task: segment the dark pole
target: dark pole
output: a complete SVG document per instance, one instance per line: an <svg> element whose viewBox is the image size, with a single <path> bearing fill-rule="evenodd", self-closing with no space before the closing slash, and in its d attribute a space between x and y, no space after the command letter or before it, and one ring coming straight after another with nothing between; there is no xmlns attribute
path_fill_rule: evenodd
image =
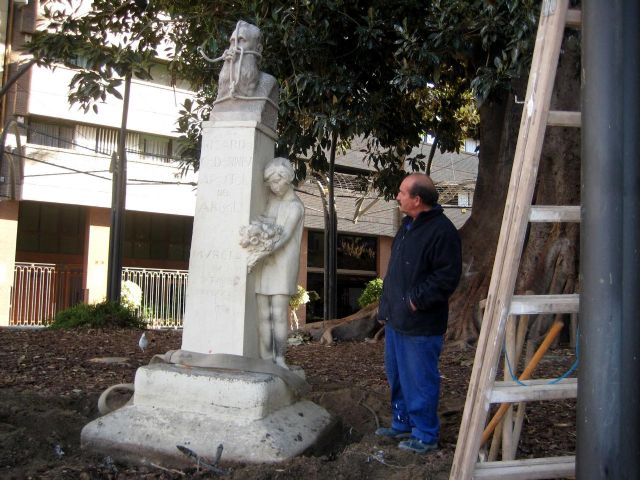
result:
<svg viewBox="0 0 640 480"><path fill-rule="evenodd" d="M329 163L328 206L328 222L325 226L326 234L325 246L328 251L326 256L327 262L325 265L325 283L328 287L325 293L327 309L325 311L325 319L335 319L337 314L336 310L337 304L337 218L335 204L334 182L335 170L335 160L338 136L337 131L332 132Z"/></svg>
<svg viewBox="0 0 640 480"><path fill-rule="evenodd" d="M122 267L122 249L124 237L124 221L126 198L127 169L126 164L126 133L131 81L131 72L125 76L125 86L121 126L118 139L118 153L113 172L112 193L111 222L109 245L107 289L107 299L112 302L120 302Z"/></svg>
<svg viewBox="0 0 640 480"><path fill-rule="evenodd" d="M329 207L328 202L323 202L324 219L323 246L323 304L323 320L328 320L332 319L329 315L330 307L330 297L329 267L330 262L329 258L330 244L330 226L331 222L329 212Z"/></svg>
<svg viewBox="0 0 640 480"><path fill-rule="evenodd" d="M624 92L623 125L623 205L623 241L622 245L624 257L622 269L622 349L621 354L623 377L621 387L621 449L618 464L622 478L640 479L640 383L636 380L640 379L640 257L639 249L640 245L640 95L637 91L640 87L640 33L637 22L640 17L640 3L636 0L626 0L624 4L623 19L623 86Z"/></svg>
<svg viewBox="0 0 640 480"><path fill-rule="evenodd" d="M581 352L577 412L577 454L576 477L582 479L640 479L639 463L638 384L639 370L638 303L640 261L638 252L639 232L638 211L640 207L638 157L639 104L637 90L640 77L638 70L638 53L640 45L636 23L639 15L637 0L615 0L611 2L585 0L583 4L582 171L582 206L580 274L582 281L579 348Z"/></svg>

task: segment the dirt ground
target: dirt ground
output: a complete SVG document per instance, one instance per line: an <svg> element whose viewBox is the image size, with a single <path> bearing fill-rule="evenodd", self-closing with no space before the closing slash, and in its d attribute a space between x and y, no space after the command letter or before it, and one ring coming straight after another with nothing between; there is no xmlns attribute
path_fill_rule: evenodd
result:
<svg viewBox="0 0 640 480"><path fill-rule="evenodd" d="M181 331L153 331L147 334L151 341L144 353L136 346L141 332L133 330L106 331L98 330L72 331L22 330L2 328L0 335L0 479L152 479L213 478L211 473L194 468L182 471L117 465L108 457L96 457L80 449L80 431L85 424L98 417L97 400L100 393L112 384L132 382L137 368L148 363L152 355L180 348ZM383 366L383 343L346 342L327 347L313 341L290 347L287 353L288 363L303 367L313 388L309 397L341 420L338 439L324 451L275 465L254 465L225 462L224 451L219 465L230 470L225 479L375 479L448 479L473 360L473 349L446 345L441 361L442 387L440 414L442 427L440 449L426 455L417 455L399 450L394 442L381 439L373 434L377 424L389 425L388 389ZM541 403L528 408L517 458L566 455L575 453L575 403L571 401ZM574 360L570 350L559 348L548 353L541 364L539 376L553 376L562 374ZM103 357L122 357L121 363L101 363L94 360Z"/></svg>

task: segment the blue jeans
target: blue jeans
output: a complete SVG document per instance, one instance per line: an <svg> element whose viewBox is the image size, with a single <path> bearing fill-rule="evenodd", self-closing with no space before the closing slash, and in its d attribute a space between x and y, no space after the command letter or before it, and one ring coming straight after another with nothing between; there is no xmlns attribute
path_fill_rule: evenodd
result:
<svg viewBox="0 0 640 480"><path fill-rule="evenodd" d="M413 436L428 444L437 442L439 434L439 419L437 414L440 385L440 376L438 364L443 342L443 336L408 336L395 331L387 323L385 335L385 364L387 376L391 391L392 428L405 432L411 432Z"/></svg>

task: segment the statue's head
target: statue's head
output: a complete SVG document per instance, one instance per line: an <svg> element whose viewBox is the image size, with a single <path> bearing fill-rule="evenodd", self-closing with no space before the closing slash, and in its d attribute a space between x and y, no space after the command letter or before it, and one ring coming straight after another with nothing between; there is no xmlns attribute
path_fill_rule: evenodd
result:
<svg viewBox="0 0 640 480"><path fill-rule="evenodd" d="M241 20L237 22L236 27L230 38L230 47L241 48L245 50L245 52L256 52L261 54L263 49L262 42L262 37L260 29L254 25L253 25Z"/></svg>
<svg viewBox="0 0 640 480"><path fill-rule="evenodd" d="M289 160L283 157L276 157L268 162L264 170L264 181L274 194L281 196L287 191L292 188L291 184L295 177L295 172L291 163Z"/></svg>
<svg viewBox="0 0 640 480"><path fill-rule="evenodd" d="M220 73L218 85L218 99L233 95L238 96L252 97L260 79L260 73L259 66L263 47L260 28L241 20L237 22L235 29L230 38L230 47L224 53L224 63Z"/></svg>
<svg viewBox="0 0 640 480"><path fill-rule="evenodd" d="M276 157L268 162L264 170L264 180L269 182L269 179L275 175L278 175L286 179L289 183L292 182L295 177L295 172L293 167L291 163L287 158L281 157Z"/></svg>

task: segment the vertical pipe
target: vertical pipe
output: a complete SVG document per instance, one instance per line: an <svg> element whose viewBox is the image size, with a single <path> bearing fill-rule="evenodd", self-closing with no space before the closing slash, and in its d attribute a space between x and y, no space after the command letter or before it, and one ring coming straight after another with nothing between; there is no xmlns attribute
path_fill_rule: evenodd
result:
<svg viewBox="0 0 640 480"><path fill-rule="evenodd" d="M579 377L577 419L577 479L637 479L640 456L638 449L638 377L638 240L638 129L638 33L637 29L638 9L637 0L615 0L608 2L585 0L583 4L582 171L581 275L582 283L579 345L582 355Z"/></svg>
<svg viewBox="0 0 640 480"><path fill-rule="evenodd" d="M131 82L131 72L125 76L125 86L121 126L118 139L118 155L117 168L114 167L112 189L111 224L109 243L107 290L107 299L112 302L119 302L121 294L122 256L122 251L124 235L124 222L126 198L126 184L127 180L126 161L126 132Z"/></svg>
<svg viewBox="0 0 640 480"><path fill-rule="evenodd" d="M323 253L323 319L326 321L331 319L330 314L330 298L329 294L330 290L330 280L329 267L330 261L329 252L331 247L330 240L330 225L329 202L323 202L324 223L323 242L324 249Z"/></svg>
<svg viewBox="0 0 640 480"><path fill-rule="evenodd" d="M621 368L623 372L621 387L620 452L618 463L620 478L640 479L640 387L637 381L640 377L640 287L640 143L640 96L638 92L640 85L640 31L638 27L640 16L640 3L636 0L625 0L623 10L623 78L624 104L623 115L623 186L622 190L623 230L622 248L624 257L622 268L622 323Z"/></svg>
<svg viewBox="0 0 640 480"><path fill-rule="evenodd" d="M329 163L329 173L328 196L329 224L327 224L329 240L328 265L325 265L325 271L328 276L328 282L329 290L325 291L325 295L328 299L328 307L329 305L328 317L334 320L337 316L337 214L335 204L335 163L338 135L338 131L335 129L332 133Z"/></svg>

